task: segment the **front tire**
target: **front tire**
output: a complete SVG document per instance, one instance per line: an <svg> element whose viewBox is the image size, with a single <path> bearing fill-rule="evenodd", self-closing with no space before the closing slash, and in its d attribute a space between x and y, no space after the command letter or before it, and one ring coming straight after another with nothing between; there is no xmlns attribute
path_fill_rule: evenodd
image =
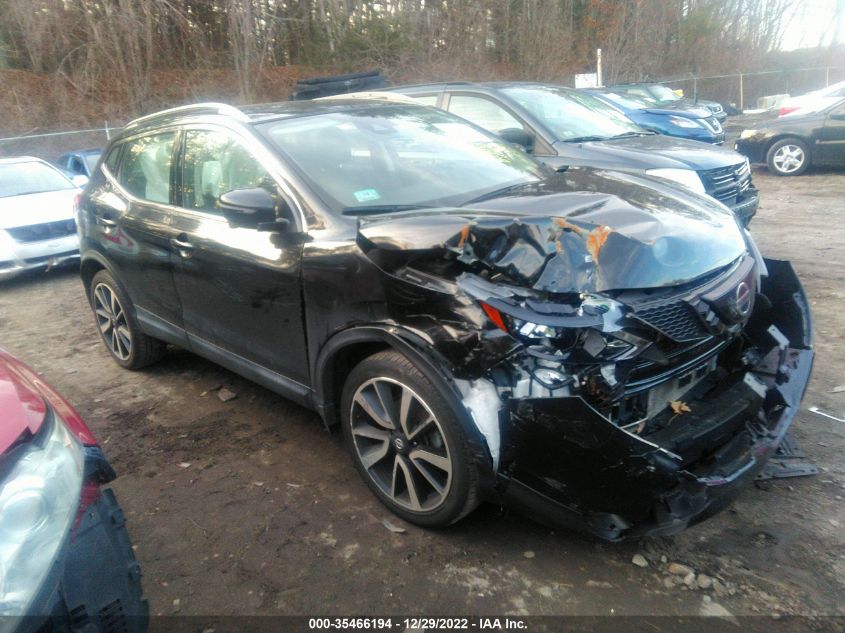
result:
<svg viewBox="0 0 845 633"><path fill-rule="evenodd" d="M445 527L457 521L475 508L479 502L478 471L471 454L466 436L451 405L439 388L434 385L402 354L392 350L374 354L355 367L346 381L341 399L343 432L357 470L368 486L384 505L406 521L425 527Z"/></svg>
<svg viewBox="0 0 845 633"><path fill-rule="evenodd" d="M143 333L135 317L133 307L127 295L107 270L101 270L94 275L89 288L90 300L99 333L113 360L126 369L135 370L151 364L160 359L165 350L165 344Z"/></svg>
<svg viewBox="0 0 845 633"><path fill-rule="evenodd" d="M809 166L810 162L809 148L805 142L798 138L790 137L776 142L768 150L766 160L769 171L777 176L796 176L804 173Z"/></svg>

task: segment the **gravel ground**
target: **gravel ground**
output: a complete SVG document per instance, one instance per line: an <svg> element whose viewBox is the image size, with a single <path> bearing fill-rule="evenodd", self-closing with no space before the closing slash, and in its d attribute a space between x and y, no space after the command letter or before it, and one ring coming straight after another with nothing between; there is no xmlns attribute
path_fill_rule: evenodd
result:
<svg viewBox="0 0 845 633"><path fill-rule="evenodd" d="M396 614L648 614L691 615L723 609L735 614L845 614L845 512L844 424L806 411L813 404L842 417L845 412L845 393L833 389L845 383L843 285L845 274L845 173L816 171L797 179L779 179L757 169L754 176L764 202L751 228L766 256L793 260L814 307L818 357L812 381L792 433L821 472L819 476L770 482L748 489L726 512L677 536L616 545L597 543L569 533L552 531L519 515L486 505L449 530L426 532L389 515L359 480L337 434L324 431L316 415L189 353L173 350L162 362L141 372L126 372L111 361L99 340L75 270L32 275L0 285L0 344L36 368L77 406L101 441L120 477L112 484L127 515L153 614L242 615ZM215 390L229 388L238 398L223 403ZM405 530L398 534L384 527L385 518ZM689 566L696 577L673 563Z"/></svg>

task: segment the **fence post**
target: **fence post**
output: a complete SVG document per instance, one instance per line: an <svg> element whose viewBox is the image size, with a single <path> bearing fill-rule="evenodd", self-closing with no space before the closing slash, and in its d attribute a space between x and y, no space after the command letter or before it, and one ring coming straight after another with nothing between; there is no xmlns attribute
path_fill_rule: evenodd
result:
<svg viewBox="0 0 845 633"><path fill-rule="evenodd" d="M107 141L111 140L110 139L110 131L107 119L105 122L105 130Z"/></svg>
<svg viewBox="0 0 845 633"><path fill-rule="evenodd" d="M828 66L826 67L825 68L826 74L825 87L828 87L830 84L829 77L829 73L830 67Z"/></svg>
<svg viewBox="0 0 845 633"><path fill-rule="evenodd" d="M697 81L697 77L693 74L693 97L695 102L697 103L698 99Z"/></svg>
<svg viewBox="0 0 845 633"><path fill-rule="evenodd" d="M743 75L741 72L739 75L739 108L740 112L744 112L744 94L743 79Z"/></svg>

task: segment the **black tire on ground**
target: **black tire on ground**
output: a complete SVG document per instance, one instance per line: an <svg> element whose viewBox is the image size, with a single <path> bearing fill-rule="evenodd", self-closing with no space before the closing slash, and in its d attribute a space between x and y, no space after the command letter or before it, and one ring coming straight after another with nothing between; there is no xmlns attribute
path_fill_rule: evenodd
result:
<svg viewBox="0 0 845 633"><path fill-rule="evenodd" d="M374 354L357 365L346 379L341 400L341 413L343 432L357 470L368 486L384 505L406 521L428 528L444 527L454 523L476 508L480 501L478 468L470 450L467 438L449 401L439 386L433 384L403 354L390 350ZM380 455L384 451L385 455L365 466L362 455ZM390 424L381 424L361 405L363 401L383 420ZM406 395L410 405L403 407Z"/></svg>
<svg viewBox="0 0 845 633"><path fill-rule="evenodd" d="M159 360L164 353L166 345L162 342L143 333L136 318L133 305L123 289L106 269L95 273L88 290L90 301L99 333L113 360L126 369L135 370L145 367ZM109 311L114 318L109 318Z"/></svg>
<svg viewBox="0 0 845 633"><path fill-rule="evenodd" d="M777 176L796 176L804 173L810 164L810 152L806 142L796 137L788 137L773 143L766 153L766 160L769 171Z"/></svg>

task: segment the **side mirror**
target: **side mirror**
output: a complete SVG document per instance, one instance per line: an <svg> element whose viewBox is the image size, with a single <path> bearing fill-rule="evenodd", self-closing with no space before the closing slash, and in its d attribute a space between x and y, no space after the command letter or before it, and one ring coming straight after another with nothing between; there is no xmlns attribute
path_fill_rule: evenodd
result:
<svg viewBox="0 0 845 633"><path fill-rule="evenodd" d="M83 188L89 182L89 178L82 174L78 174L71 177L71 181L76 187Z"/></svg>
<svg viewBox="0 0 845 633"><path fill-rule="evenodd" d="M265 188L255 187L257 188L239 189L231 190L220 195L216 204L222 211L224 216L235 226L256 229L260 231L284 231L289 225L291 221L277 216L276 210L281 204Z"/></svg>
<svg viewBox="0 0 845 633"><path fill-rule="evenodd" d="M518 128L507 128L499 132L498 135L501 139L509 143L515 144L523 148L527 152L533 151L534 145L534 140L533 136Z"/></svg>

